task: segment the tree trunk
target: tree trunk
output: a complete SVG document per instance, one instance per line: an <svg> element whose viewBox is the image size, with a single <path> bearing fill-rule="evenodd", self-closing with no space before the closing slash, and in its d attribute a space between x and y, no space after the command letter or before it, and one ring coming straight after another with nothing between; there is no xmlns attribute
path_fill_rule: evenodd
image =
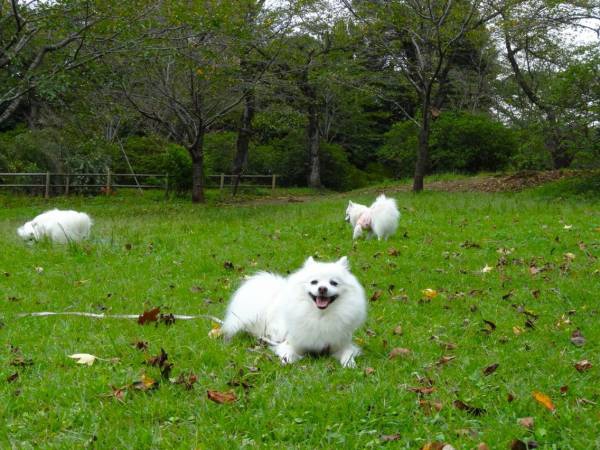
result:
<svg viewBox="0 0 600 450"><path fill-rule="evenodd" d="M430 98L429 94L425 94L425 97L422 103L422 118L418 141L418 151L413 182L413 192L421 192L424 188L424 177L426 174L429 157L429 146L430 124Z"/></svg>
<svg viewBox="0 0 600 450"><path fill-rule="evenodd" d="M308 135L309 159L309 165L308 186L312 188L321 188L320 167L320 142L318 118L318 109L315 101L311 101L308 110L308 127L307 131Z"/></svg>
<svg viewBox="0 0 600 450"><path fill-rule="evenodd" d="M235 196L238 188L242 172L247 162L248 157L250 140L253 132L252 127L252 122L255 112L256 102L254 89L250 88L245 95L245 104L240 125L238 132L236 147L236 154L234 158L232 174L235 175L232 195Z"/></svg>
<svg viewBox="0 0 600 450"><path fill-rule="evenodd" d="M565 147L563 138L558 124L554 112L548 111L546 115L547 125L545 133L546 137L545 142L545 146L551 156L553 163L553 169L560 169L569 167L573 159L572 155L569 155Z"/></svg>
<svg viewBox="0 0 600 450"><path fill-rule="evenodd" d="M204 159L203 148L203 140L204 134L202 130L201 133L192 146L188 147L189 152L192 160L192 203L204 203L205 199L204 194L203 160Z"/></svg>

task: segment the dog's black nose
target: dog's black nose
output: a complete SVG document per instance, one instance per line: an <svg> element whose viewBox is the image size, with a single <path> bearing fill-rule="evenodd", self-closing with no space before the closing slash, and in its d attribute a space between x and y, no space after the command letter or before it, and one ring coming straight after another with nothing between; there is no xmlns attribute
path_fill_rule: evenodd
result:
<svg viewBox="0 0 600 450"><path fill-rule="evenodd" d="M319 286L318 290L319 294L326 294L328 290L328 288L324 286Z"/></svg>

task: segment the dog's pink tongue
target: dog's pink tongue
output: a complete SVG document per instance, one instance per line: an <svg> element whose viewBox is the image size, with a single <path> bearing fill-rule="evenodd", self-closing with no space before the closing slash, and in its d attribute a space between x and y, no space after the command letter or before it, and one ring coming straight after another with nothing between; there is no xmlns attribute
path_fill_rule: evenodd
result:
<svg viewBox="0 0 600 450"><path fill-rule="evenodd" d="M329 302L329 298L320 296L316 298L316 303L317 307L321 308L325 308L328 306Z"/></svg>

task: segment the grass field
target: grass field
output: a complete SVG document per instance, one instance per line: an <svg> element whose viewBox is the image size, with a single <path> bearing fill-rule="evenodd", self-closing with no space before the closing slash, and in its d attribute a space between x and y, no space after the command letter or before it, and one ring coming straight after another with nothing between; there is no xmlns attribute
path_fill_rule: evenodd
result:
<svg viewBox="0 0 600 450"><path fill-rule="evenodd" d="M600 197L583 196L557 185L517 194L439 193L395 194L402 211L400 231L387 242L367 241L352 243L350 227L342 221L347 200L371 202L374 193L320 196L297 203L260 201L248 204L195 206L183 199L166 201L158 196L119 195L114 197L38 199L0 196L0 417L0 448L346 448L420 448L434 442L451 444L456 448L475 448L484 441L490 449L509 448L513 440L535 441L540 448L581 449L600 448L600 338L598 297L600 278ZM39 311L78 311L139 314L158 305L163 313L223 315L229 297L244 276L258 270L293 271L310 255L327 261L348 254L354 272L371 297L368 322L354 337L364 351L356 369L342 369L332 357L311 358L284 367L250 337L238 337L230 345L208 337L212 321L202 319L141 325L134 320L78 317L18 317L19 313ZM93 239L80 245L22 244L14 233L17 226L45 209L56 206L85 210L94 217ZM160 369L145 362L163 348L172 364L169 378L197 376L191 389L162 377ZM206 391L234 392L237 400L226 405L208 400ZM79 365L67 355L86 352L100 357L92 366ZM550 397L554 412L533 397L534 390ZM390 359L393 348L406 348L411 352ZM529 416L535 421L529 429L518 421ZM571 339L577 329L584 339Z"/></svg>

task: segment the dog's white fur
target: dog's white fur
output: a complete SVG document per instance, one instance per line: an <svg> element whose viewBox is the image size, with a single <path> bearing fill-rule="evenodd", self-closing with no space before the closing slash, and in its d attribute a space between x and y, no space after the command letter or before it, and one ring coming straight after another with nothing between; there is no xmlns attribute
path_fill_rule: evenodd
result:
<svg viewBox="0 0 600 450"><path fill-rule="evenodd" d="M375 234L379 240L383 239L385 240L396 232L400 216L395 199L387 198L384 194L380 194L370 207L350 201L346 210L346 220L353 226L353 239L356 239L362 235L365 230L368 238ZM370 215L370 229L364 229L359 222L359 218L365 213Z"/></svg>
<svg viewBox="0 0 600 450"><path fill-rule="evenodd" d="M241 331L246 331L270 343L273 350L284 364L293 363L309 353L327 353L338 359L343 367L355 367L355 358L361 350L352 343L352 334L366 319L366 300L364 290L358 280L351 274L346 256L333 263L316 262L309 256L302 268L285 278L273 273L261 272L245 281L235 293L228 307L222 330L226 340Z"/></svg>
<svg viewBox="0 0 600 450"><path fill-rule="evenodd" d="M30 241L37 241L46 238L58 243L64 243L80 241L89 237L92 221L87 214L71 210L62 210L54 209L41 214L17 229L17 233L23 240Z"/></svg>

